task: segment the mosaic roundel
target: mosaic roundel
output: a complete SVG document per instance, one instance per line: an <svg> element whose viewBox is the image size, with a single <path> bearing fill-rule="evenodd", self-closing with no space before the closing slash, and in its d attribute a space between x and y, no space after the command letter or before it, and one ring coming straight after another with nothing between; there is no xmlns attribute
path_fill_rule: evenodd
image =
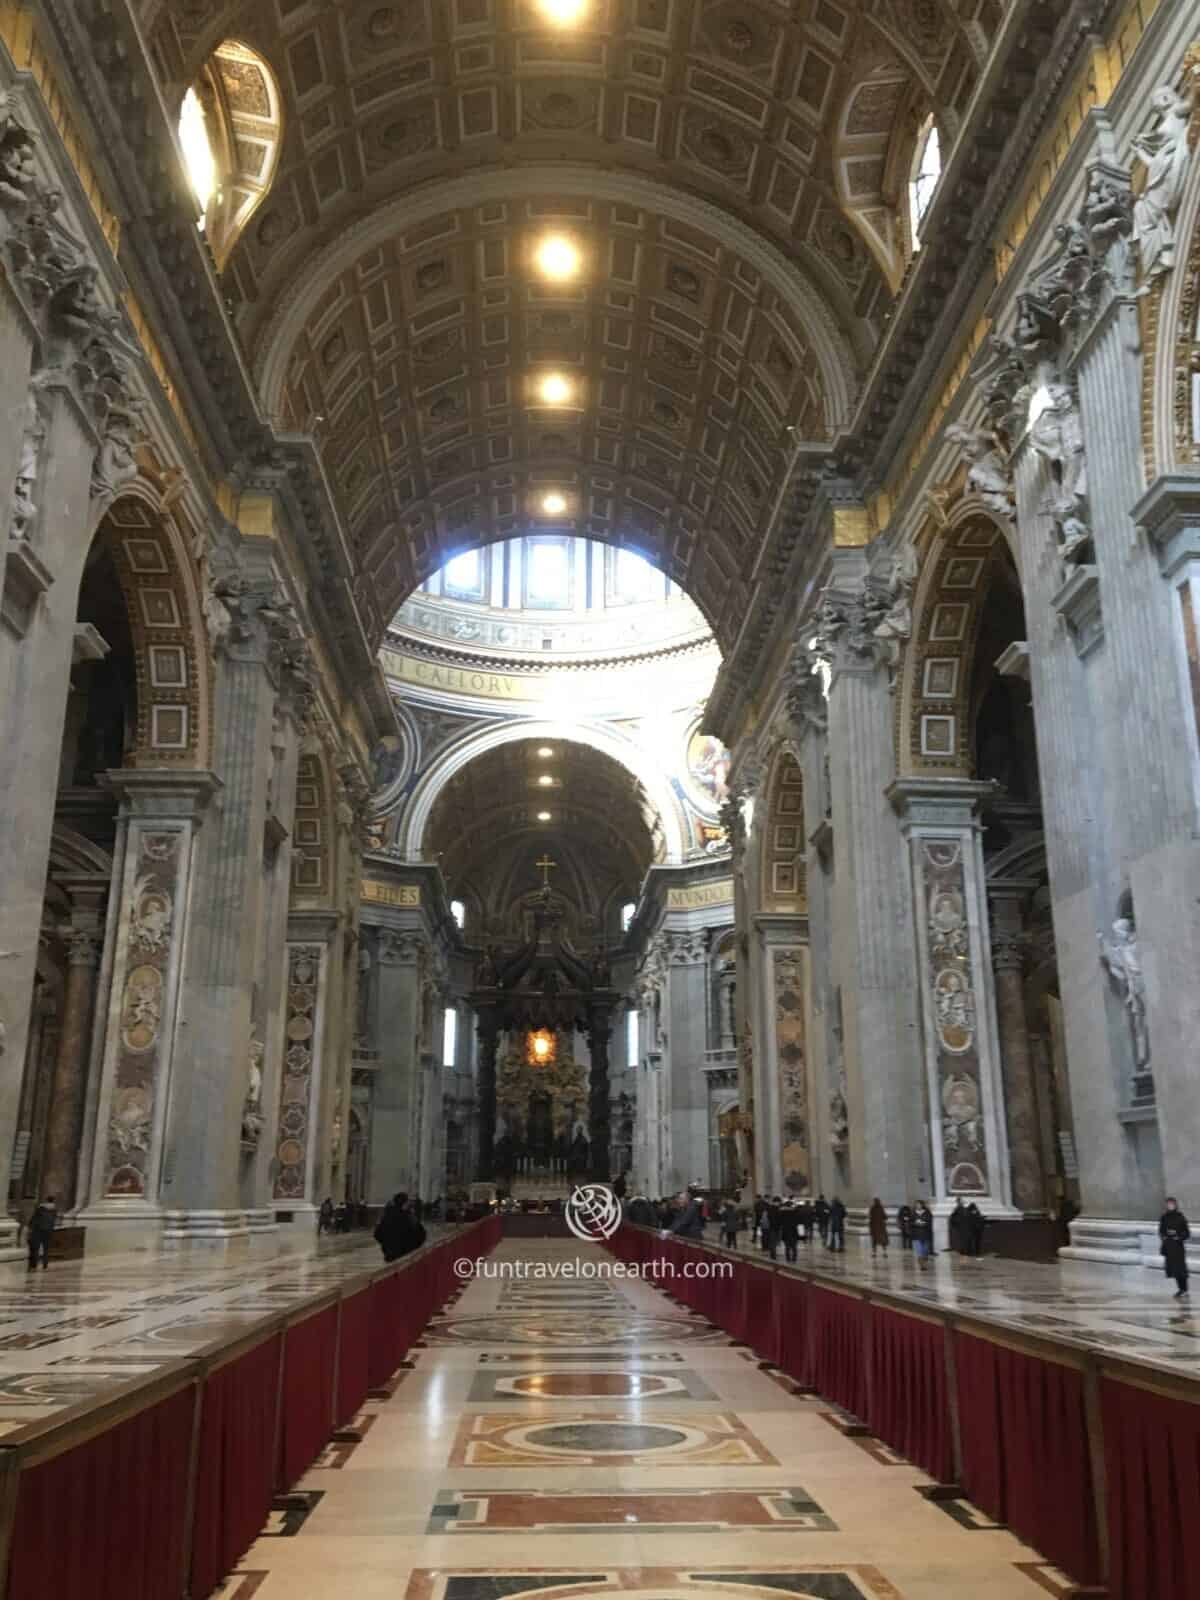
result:
<svg viewBox="0 0 1200 1600"><path fill-rule="evenodd" d="M633 1345L711 1342L724 1336L712 1326L668 1317L578 1316L548 1313L543 1316L503 1317L493 1315L452 1319L433 1323L426 1337L438 1342L446 1341L478 1345L521 1345L578 1346L581 1342L602 1345L628 1344Z"/></svg>
<svg viewBox="0 0 1200 1600"><path fill-rule="evenodd" d="M688 1435L683 1429L653 1424L575 1421L570 1423L553 1424L522 1430L524 1442L544 1450L560 1451L574 1455L584 1450L592 1454L621 1454L669 1449L688 1442Z"/></svg>

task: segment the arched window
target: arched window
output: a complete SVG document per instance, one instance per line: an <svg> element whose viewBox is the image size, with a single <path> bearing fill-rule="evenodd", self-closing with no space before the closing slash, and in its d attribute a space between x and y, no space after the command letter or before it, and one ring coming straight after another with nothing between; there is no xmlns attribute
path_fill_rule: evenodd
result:
<svg viewBox="0 0 1200 1600"><path fill-rule="evenodd" d="M622 932L627 932L631 926L636 910L636 903L632 902L628 902L623 905L621 909L621 928Z"/></svg>
<svg viewBox="0 0 1200 1600"><path fill-rule="evenodd" d="M443 1036L443 1056L442 1065L446 1068L454 1068L456 1064L458 1021L457 1007L452 1004L447 1006L444 1013Z"/></svg>
<svg viewBox="0 0 1200 1600"><path fill-rule="evenodd" d="M450 905L451 916L461 931L465 925L465 903L460 900L451 900Z"/></svg>
<svg viewBox="0 0 1200 1600"><path fill-rule="evenodd" d="M182 100L178 129L186 169L199 211L199 224L208 238L218 269L222 268L243 229L267 194L276 173L281 147L281 102L276 79L265 61L252 49L236 41L225 41L216 49Z"/></svg>
<svg viewBox="0 0 1200 1600"><path fill-rule="evenodd" d="M630 1009L626 1014L626 1069L636 1068L639 1060L638 1043L639 1022L637 1009Z"/></svg>
<svg viewBox="0 0 1200 1600"><path fill-rule="evenodd" d="M915 150L909 189L910 199L910 220L914 250L920 247L920 232L942 172L942 156L940 135L934 118L930 115L922 127Z"/></svg>

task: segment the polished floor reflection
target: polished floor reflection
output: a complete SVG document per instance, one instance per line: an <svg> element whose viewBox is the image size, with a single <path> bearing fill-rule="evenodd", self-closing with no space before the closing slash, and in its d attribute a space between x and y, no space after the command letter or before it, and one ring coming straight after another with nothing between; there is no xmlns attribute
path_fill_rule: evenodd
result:
<svg viewBox="0 0 1200 1600"><path fill-rule="evenodd" d="M847 1436L840 1417L824 1402L793 1395L742 1348L644 1282L586 1286L598 1309L584 1313L577 1280L537 1279L537 1306L529 1304L532 1283L475 1279L432 1326L388 1399L373 1400L275 1511L270 1525L223 1592L223 1600L507 1600L621 1596L621 1600L958 1600L1026 1600L1065 1592L1066 1583L1017 1540L960 1504L930 1502L919 1493L924 1477L872 1440ZM562 1242L502 1244L492 1263L602 1261L601 1251Z"/></svg>

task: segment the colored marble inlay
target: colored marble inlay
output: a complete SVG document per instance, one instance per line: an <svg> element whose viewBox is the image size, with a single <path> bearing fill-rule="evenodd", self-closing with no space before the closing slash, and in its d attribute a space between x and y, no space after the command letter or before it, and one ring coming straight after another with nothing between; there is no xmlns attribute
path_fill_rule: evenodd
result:
<svg viewBox="0 0 1200 1600"><path fill-rule="evenodd" d="M629 1466L655 1464L743 1466L778 1463L737 1416L727 1413L703 1413L692 1417L655 1415L652 1422L638 1422L621 1413L582 1413L549 1422L514 1421L511 1417L467 1412L462 1417L449 1464L463 1466L594 1465Z"/></svg>
<svg viewBox="0 0 1200 1600"><path fill-rule="evenodd" d="M651 1491L548 1490L446 1489L439 1491L428 1529L428 1533L504 1532L598 1532L607 1530L720 1532L737 1530L836 1531L836 1524L802 1488L771 1488L748 1490L662 1488Z"/></svg>

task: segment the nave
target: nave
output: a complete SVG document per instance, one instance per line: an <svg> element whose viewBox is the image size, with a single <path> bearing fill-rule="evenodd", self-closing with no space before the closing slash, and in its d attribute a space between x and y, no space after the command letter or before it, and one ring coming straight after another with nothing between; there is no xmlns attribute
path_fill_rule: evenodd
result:
<svg viewBox="0 0 1200 1600"><path fill-rule="evenodd" d="M274 1510L268 1527L221 1592L222 1600L334 1600L505 1600L623 1592L623 1600L709 1600L736 1594L836 1600L1024 1600L1066 1592L1066 1581L1029 1549L961 1502L931 1503L917 1491L928 1480L870 1437L849 1436L830 1403L801 1395L707 1321L690 1314L646 1281L548 1275L563 1268L588 1273L609 1259L599 1247L554 1241L506 1242L429 1327L386 1398L369 1399L357 1420Z"/></svg>

